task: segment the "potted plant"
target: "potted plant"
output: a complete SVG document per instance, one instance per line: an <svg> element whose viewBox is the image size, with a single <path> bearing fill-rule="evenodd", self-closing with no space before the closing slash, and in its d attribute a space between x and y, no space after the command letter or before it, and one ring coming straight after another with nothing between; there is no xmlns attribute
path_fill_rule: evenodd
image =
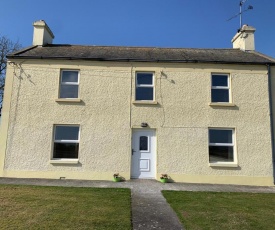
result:
<svg viewBox="0 0 275 230"><path fill-rule="evenodd" d="M163 183L167 183L169 178L168 175L169 174L161 174L160 179L161 182Z"/></svg>
<svg viewBox="0 0 275 230"><path fill-rule="evenodd" d="M114 175L113 173L113 181L116 182L120 182L122 178L123 177L119 176L119 173L115 173Z"/></svg>

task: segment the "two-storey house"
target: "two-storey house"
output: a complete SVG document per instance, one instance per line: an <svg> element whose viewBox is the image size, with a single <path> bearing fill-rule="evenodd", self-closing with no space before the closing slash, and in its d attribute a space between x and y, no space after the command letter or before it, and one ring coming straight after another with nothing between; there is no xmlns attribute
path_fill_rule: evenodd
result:
<svg viewBox="0 0 275 230"><path fill-rule="evenodd" d="M9 55L9 62L7 70L0 139L0 176L5 177L104 180L111 180L114 173L119 173L127 180L131 178L148 178L159 179L160 174L166 173L176 182L237 184L252 185L274 185L274 129L273 125L275 73L274 60L255 51L254 42L254 28L245 24L232 40L233 48L225 49L200 49L178 48L90 46L52 44L54 36L50 29L44 21L36 21L34 25L34 37L32 46Z"/></svg>

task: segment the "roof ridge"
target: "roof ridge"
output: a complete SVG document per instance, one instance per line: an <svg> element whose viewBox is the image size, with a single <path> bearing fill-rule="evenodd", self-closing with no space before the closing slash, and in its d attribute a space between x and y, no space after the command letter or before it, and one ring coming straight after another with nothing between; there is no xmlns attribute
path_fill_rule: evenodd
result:
<svg viewBox="0 0 275 230"><path fill-rule="evenodd" d="M202 50L238 50L240 49L232 48L203 48L185 47L162 47L144 46L128 46L110 45L87 45L69 44L49 44L43 47L54 47L59 46L82 47L103 47L110 48L108 47L115 48L148 48L153 49L151 48L158 49L185 49Z"/></svg>

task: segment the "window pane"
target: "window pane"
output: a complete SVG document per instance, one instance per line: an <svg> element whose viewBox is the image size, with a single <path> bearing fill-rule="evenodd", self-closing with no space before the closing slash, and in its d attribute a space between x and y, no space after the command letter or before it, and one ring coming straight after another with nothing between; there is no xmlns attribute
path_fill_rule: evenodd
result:
<svg viewBox="0 0 275 230"><path fill-rule="evenodd" d="M77 143L54 143L54 149L53 158L78 158L78 154L79 144Z"/></svg>
<svg viewBox="0 0 275 230"><path fill-rule="evenodd" d="M62 82L78 82L78 71L62 71Z"/></svg>
<svg viewBox="0 0 275 230"><path fill-rule="evenodd" d="M229 90L225 89L212 89L211 92L211 101L214 102L229 102Z"/></svg>
<svg viewBox="0 0 275 230"><path fill-rule="evenodd" d="M78 98L78 85L61 85L60 88L60 98Z"/></svg>
<svg viewBox="0 0 275 230"><path fill-rule="evenodd" d="M75 126L56 126L55 129L55 140L78 140L79 136L79 127Z"/></svg>
<svg viewBox="0 0 275 230"><path fill-rule="evenodd" d="M153 74L151 73L137 73L137 85L141 84L145 84L152 85L153 83Z"/></svg>
<svg viewBox="0 0 275 230"><path fill-rule="evenodd" d="M210 129L209 132L210 139L210 143L228 143L232 144L233 143L232 140L232 130L221 130L215 129L217 130Z"/></svg>
<svg viewBox="0 0 275 230"><path fill-rule="evenodd" d="M137 87L136 90L136 100L153 100L153 88L149 87Z"/></svg>
<svg viewBox="0 0 275 230"><path fill-rule="evenodd" d="M223 161L221 162L234 162L233 155L233 146L209 146L209 162L212 163Z"/></svg>
<svg viewBox="0 0 275 230"><path fill-rule="evenodd" d="M228 86L228 76L226 75L212 75L212 86Z"/></svg>
<svg viewBox="0 0 275 230"><path fill-rule="evenodd" d="M140 148L138 149L143 150L148 150L148 137L146 136L140 136Z"/></svg>

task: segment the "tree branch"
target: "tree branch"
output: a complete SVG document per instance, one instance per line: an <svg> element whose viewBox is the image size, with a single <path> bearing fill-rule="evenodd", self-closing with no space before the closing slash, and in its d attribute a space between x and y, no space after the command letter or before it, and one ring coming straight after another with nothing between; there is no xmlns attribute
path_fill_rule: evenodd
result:
<svg viewBox="0 0 275 230"><path fill-rule="evenodd" d="M5 82L5 77L7 64L7 60L6 56L10 53L14 52L22 48L21 44L17 41L18 42L14 42L5 36L1 36L0 34L0 117L2 108L3 97Z"/></svg>

